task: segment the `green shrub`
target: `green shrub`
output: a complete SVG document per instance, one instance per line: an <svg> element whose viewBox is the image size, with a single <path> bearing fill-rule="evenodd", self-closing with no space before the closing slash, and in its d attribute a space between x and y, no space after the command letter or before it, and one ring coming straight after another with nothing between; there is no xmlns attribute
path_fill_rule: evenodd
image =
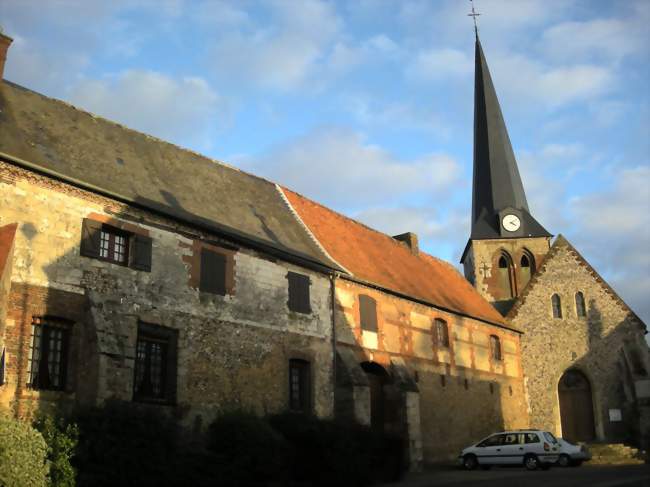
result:
<svg viewBox="0 0 650 487"><path fill-rule="evenodd" d="M260 418L251 413L236 411L222 414L211 423L208 430L208 450L214 454L215 475L220 483L230 485L264 485L270 482L281 482L286 480L289 457L288 446L280 434L274 430L264 418Z"/></svg>
<svg viewBox="0 0 650 487"><path fill-rule="evenodd" d="M78 485L118 486L169 485L169 474L174 468L176 445L176 427L174 422L163 414L155 407L148 408L118 401L108 401L104 407L88 409L78 412L74 420L79 425L79 442L74 462L78 469Z"/></svg>
<svg viewBox="0 0 650 487"><path fill-rule="evenodd" d="M47 445L41 434L26 423L0 414L0 485L4 487L40 487L47 486L49 466L46 459L47 453Z"/></svg>
<svg viewBox="0 0 650 487"><path fill-rule="evenodd" d="M74 487L76 484L76 472L71 463L78 441L79 430L76 424L67 422L64 418L60 417L56 418L49 415L44 415L37 418L34 423L34 427L41 433L47 445L48 449L47 457L50 464L50 485L53 487Z"/></svg>

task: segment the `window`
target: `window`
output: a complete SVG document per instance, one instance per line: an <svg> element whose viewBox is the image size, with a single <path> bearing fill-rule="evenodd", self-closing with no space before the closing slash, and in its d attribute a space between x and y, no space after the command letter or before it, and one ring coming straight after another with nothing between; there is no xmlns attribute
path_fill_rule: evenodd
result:
<svg viewBox="0 0 650 487"><path fill-rule="evenodd" d="M291 411L305 413L311 412L311 379L310 364L307 360L291 359L289 363L289 407Z"/></svg>
<svg viewBox="0 0 650 487"><path fill-rule="evenodd" d="M151 271L152 249L152 239L147 236L128 232L113 226L89 219L83 219L80 251L81 255L88 257L100 259L109 262L130 267L138 270Z"/></svg>
<svg viewBox="0 0 650 487"><path fill-rule="evenodd" d="M226 256L202 247L201 252L200 279L199 287L200 291L220 295L226 295Z"/></svg>
<svg viewBox="0 0 650 487"><path fill-rule="evenodd" d="M449 340L448 327L446 321L439 319L435 319L436 337L438 346L449 348Z"/></svg>
<svg viewBox="0 0 650 487"><path fill-rule="evenodd" d="M490 349L493 360L500 361L502 360L501 346L499 337L494 335L490 335Z"/></svg>
<svg viewBox="0 0 650 487"><path fill-rule="evenodd" d="M577 292L575 296L576 309L576 313L578 317L585 317L586 315L586 310L584 296L582 292Z"/></svg>
<svg viewBox="0 0 650 487"><path fill-rule="evenodd" d="M6 350L3 346L2 353L0 359L0 385L4 385L5 381L6 359Z"/></svg>
<svg viewBox="0 0 650 487"><path fill-rule="evenodd" d="M539 443L541 441L536 433L525 433L523 434L524 438L524 443L529 444L535 443Z"/></svg>
<svg viewBox="0 0 650 487"><path fill-rule="evenodd" d="M561 301L560 296L557 294L553 294L551 299L552 303L552 307L553 317L558 319L562 318L562 314Z"/></svg>
<svg viewBox="0 0 650 487"><path fill-rule="evenodd" d="M508 445L519 444L519 434L517 433L511 433L505 435L503 443L504 445Z"/></svg>
<svg viewBox="0 0 650 487"><path fill-rule="evenodd" d="M377 332L377 325L376 302L372 297L365 295L359 295L360 317L360 321L361 329L367 331Z"/></svg>
<svg viewBox="0 0 650 487"><path fill-rule="evenodd" d="M176 385L176 365L177 331L151 324L139 323L138 328L134 377L134 400L171 403L175 401Z"/></svg>
<svg viewBox="0 0 650 487"><path fill-rule="evenodd" d="M310 300L310 280L308 276L292 272L288 272L287 276L288 282L288 306L290 310L306 314L311 313Z"/></svg>
<svg viewBox="0 0 650 487"><path fill-rule="evenodd" d="M525 249L520 261L520 269L521 281L522 287L525 286L535 272L535 263L534 258L532 254Z"/></svg>
<svg viewBox="0 0 650 487"><path fill-rule="evenodd" d="M64 390L66 384L70 323L65 320L50 318L41 320L37 318L32 324L31 346L29 353L28 386L34 389Z"/></svg>
<svg viewBox="0 0 650 487"><path fill-rule="evenodd" d="M490 437L483 441L479 444L476 446L481 447L487 447L498 446L503 444L504 436L506 436L502 434L498 434Z"/></svg>
<svg viewBox="0 0 650 487"><path fill-rule="evenodd" d="M440 375L441 386L444 388L445 386L446 388L446 376L444 375Z"/></svg>
<svg viewBox="0 0 650 487"><path fill-rule="evenodd" d="M509 255L504 251L499 252L498 265L498 278L499 286L503 292L504 298L507 299L513 298L515 295L512 260Z"/></svg>

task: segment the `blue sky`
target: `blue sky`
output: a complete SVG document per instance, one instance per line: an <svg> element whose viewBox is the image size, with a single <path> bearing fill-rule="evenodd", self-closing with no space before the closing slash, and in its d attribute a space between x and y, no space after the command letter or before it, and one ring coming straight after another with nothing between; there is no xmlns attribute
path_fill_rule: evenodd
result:
<svg viewBox="0 0 650 487"><path fill-rule="evenodd" d="M0 4L0 26L15 40L9 52L5 77L24 86L274 180L387 233L417 232L424 250L457 264L469 233L471 196L474 41L468 0L238 1L151 0L147 1L3 0ZM533 215L552 233L565 235L646 322L650 323L650 131L649 88L650 0L477 0L480 36L501 103Z"/></svg>

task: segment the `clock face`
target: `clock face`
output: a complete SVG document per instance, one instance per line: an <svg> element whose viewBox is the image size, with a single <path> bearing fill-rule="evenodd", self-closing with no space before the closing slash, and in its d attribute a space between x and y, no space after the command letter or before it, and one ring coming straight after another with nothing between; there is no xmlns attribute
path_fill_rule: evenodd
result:
<svg viewBox="0 0 650 487"><path fill-rule="evenodd" d="M503 217L502 224L504 229L511 232L517 231L520 227L521 223L519 218L515 215L511 214L508 214Z"/></svg>

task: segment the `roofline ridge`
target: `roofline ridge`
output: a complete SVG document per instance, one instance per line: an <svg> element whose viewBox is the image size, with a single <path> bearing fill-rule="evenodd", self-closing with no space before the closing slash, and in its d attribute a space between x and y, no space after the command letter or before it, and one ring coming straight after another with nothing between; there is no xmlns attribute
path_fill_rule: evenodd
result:
<svg viewBox="0 0 650 487"><path fill-rule="evenodd" d="M293 216L305 231L310 239L324 255L348 274L354 276L352 272L331 256L303 220L288 199L282 187L276 183L275 187L284 202Z"/></svg>

